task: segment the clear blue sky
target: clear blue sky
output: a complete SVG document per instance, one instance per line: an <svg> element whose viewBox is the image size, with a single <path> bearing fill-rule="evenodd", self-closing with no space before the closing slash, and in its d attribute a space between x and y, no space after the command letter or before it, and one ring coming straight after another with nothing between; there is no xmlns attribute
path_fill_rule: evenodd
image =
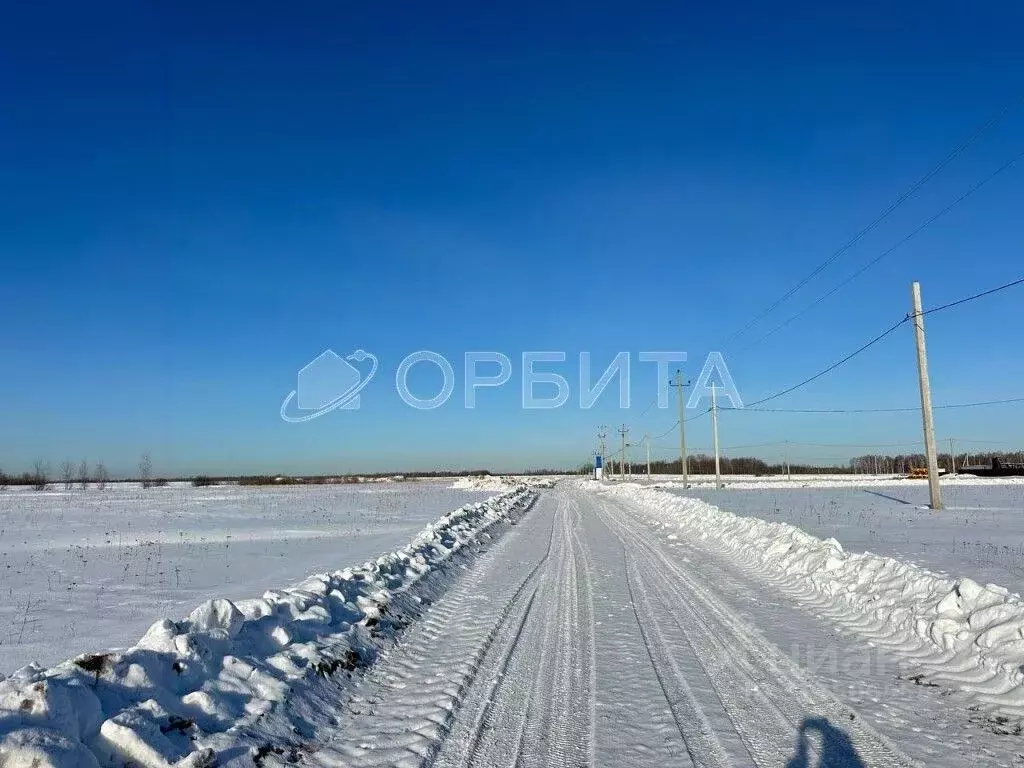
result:
<svg viewBox="0 0 1024 768"><path fill-rule="evenodd" d="M481 392L476 411L461 408L461 365L455 398L438 410L418 413L400 404L392 372L403 355L426 347L460 360L465 350L494 349L517 360L523 350L590 350L599 369L619 350L686 350L692 378L709 350L723 351L742 394L751 401L815 372L904 315L915 278L929 307L1022 276L1024 166L1008 170L919 237L777 335L748 350L742 347L883 250L1024 148L1024 110L1019 106L842 259L744 337L721 342L823 260L1024 87L1020 3L656 3L153 3L59 1L10 5L0 28L0 312L2 317L0 467L21 472L35 459L103 459L115 473L133 472L139 453L149 450L159 473L363 471L407 467L578 464L593 446L596 425L625 422L656 435L673 425L674 410L641 412L654 393L653 365L635 366L633 408L622 412L611 389L594 410L520 411L518 385ZM1024 396L1020 337L1024 291L1008 292L928 320L936 402ZM908 327L844 368L773 405L810 408L914 405L917 395L912 340ZM364 391L360 411L338 411L306 424L286 424L277 412L300 367L328 346L344 355L359 346L378 354L382 372ZM892 442L921 439L916 415L841 417L727 414L722 423L725 446L781 440L832 443ZM938 414L939 436L1024 443L1020 405ZM706 418L690 428L694 447L708 446ZM807 448L806 456L845 456L857 450ZM554 367L575 382L576 365Z"/></svg>

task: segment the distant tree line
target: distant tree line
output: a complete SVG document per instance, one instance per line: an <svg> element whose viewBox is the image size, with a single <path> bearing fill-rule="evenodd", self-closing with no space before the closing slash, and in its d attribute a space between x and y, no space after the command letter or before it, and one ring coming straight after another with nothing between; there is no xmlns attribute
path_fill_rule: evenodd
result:
<svg viewBox="0 0 1024 768"><path fill-rule="evenodd" d="M850 474L854 470L841 466L820 466L798 463L770 463L756 457L733 457L722 455L719 460L722 474L750 475L760 476L785 474L788 470L792 474ZM687 470L689 474L715 474L715 456L699 453L687 457ZM651 474L681 474L681 461L677 458L673 460L651 460ZM612 456L605 456L605 473L616 473L620 472L620 463ZM647 468L646 462L629 461L628 470L635 475L646 474ZM584 472L592 471L592 464L588 464Z"/></svg>
<svg viewBox="0 0 1024 768"><path fill-rule="evenodd" d="M59 479L65 490L71 490L76 484L84 490L93 484L102 491L110 481L110 475L104 464L100 462L90 471L87 461L83 459L77 466L69 460L63 461L59 468ZM33 469L16 475L9 475L0 468L0 490L4 490L9 486L29 486L39 491L45 490L50 483L50 465L43 460L36 460L33 464Z"/></svg>
<svg viewBox="0 0 1024 768"><path fill-rule="evenodd" d="M303 484L353 484L373 479L390 478L394 479L508 475L515 474L553 475L566 473L566 469L544 468L545 469L521 470L500 473L485 469L401 471L351 474L297 475L230 475L216 476L203 474L177 479L188 481L195 487L205 487L226 483L250 486ZM97 463L90 473L88 464L84 459L77 465L69 459L61 462L58 467L56 481L50 478L50 464L41 460L34 462L33 470L9 476L0 469L0 491L9 486L29 486L41 491L55 481L68 492L75 487L86 489L93 485L102 491L112 480L103 462ZM145 489L167 486L169 478L154 476L151 454L145 453L139 458L137 478L127 478L122 482L137 482Z"/></svg>
<svg viewBox="0 0 1024 768"><path fill-rule="evenodd" d="M926 456L922 453L889 455L875 454L862 455L849 460L846 465L820 465L804 463L769 462L755 457L740 457L720 456L721 473L729 474L763 476L789 473L795 475L818 474L907 474L913 467L926 467ZM1005 463L1024 463L1024 451L1004 452L956 453L956 470L961 471L966 464L990 466L993 458L998 458ZM689 474L714 474L714 456L701 453L688 456L687 466ZM680 474L681 462L677 458L673 460L651 460L651 474ZM620 472L620 463L613 454L605 457L605 473L616 474ZM646 474L647 461L630 461L627 465L629 471L635 475ZM940 468L951 469L954 461L949 452L937 454ZM588 475L593 469L593 464L588 462L579 466L577 471Z"/></svg>
<svg viewBox="0 0 1024 768"><path fill-rule="evenodd" d="M924 453L891 455L883 454L870 454L856 457L850 461L850 470L861 473L904 474L916 467L927 467L927 461ZM948 452L938 452L937 457L939 467L949 470L953 469L955 462L955 470L960 471L966 466L990 466L995 457L1006 463L1024 463L1024 451L986 451L977 453L957 452L955 457Z"/></svg>

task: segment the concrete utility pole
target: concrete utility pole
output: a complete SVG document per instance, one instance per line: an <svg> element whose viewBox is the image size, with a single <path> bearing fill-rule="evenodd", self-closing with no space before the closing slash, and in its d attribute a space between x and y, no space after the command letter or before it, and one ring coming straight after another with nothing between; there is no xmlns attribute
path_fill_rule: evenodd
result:
<svg viewBox="0 0 1024 768"><path fill-rule="evenodd" d="M715 460L716 488L722 488L720 466L718 427L716 385L711 384L712 400L712 412L713 434Z"/></svg>
<svg viewBox="0 0 1024 768"><path fill-rule="evenodd" d="M677 369L674 381L670 382L671 386L676 387L677 395L679 427L680 451L680 458L682 481L684 488L688 487L687 457L685 439L685 413L684 406L683 389L689 382L683 383L681 374L681 370Z"/></svg>
<svg viewBox="0 0 1024 768"><path fill-rule="evenodd" d="M623 481L625 479L626 448L627 444L626 440L629 430L627 426L623 424L619 431L621 436L622 444L622 452L620 462L620 476Z"/></svg>
<svg viewBox="0 0 1024 768"><path fill-rule="evenodd" d="M649 435L645 434L643 437L646 447L646 473L648 478L650 478L651 472L651 463L650 442Z"/></svg>
<svg viewBox="0 0 1024 768"><path fill-rule="evenodd" d="M927 361L927 356L920 287L919 282L914 281L911 288L912 298L912 318L914 323L921 401L930 494L930 507L935 511L943 508L939 483L938 468L931 395Z"/></svg>
<svg viewBox="0 0 1024 768"><path fill-rule="evenodd" d="M956 464L955 443L954 438L949 438L950 451L951 463L951 468L950 470L953 475L957 474Z"/></svg>

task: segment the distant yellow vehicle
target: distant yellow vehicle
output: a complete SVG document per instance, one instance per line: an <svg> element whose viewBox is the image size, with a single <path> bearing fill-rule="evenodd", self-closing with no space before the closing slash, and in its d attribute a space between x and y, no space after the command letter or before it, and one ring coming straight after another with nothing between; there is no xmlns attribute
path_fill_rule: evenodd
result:
<svg viewBox="0 0 1024 768"><path fill-rule="evenodd" d="M913 479L928 478L928 467L912 467L906 478ZM938 470L939 475L947 474L948 470L940 466Z"/></svg>

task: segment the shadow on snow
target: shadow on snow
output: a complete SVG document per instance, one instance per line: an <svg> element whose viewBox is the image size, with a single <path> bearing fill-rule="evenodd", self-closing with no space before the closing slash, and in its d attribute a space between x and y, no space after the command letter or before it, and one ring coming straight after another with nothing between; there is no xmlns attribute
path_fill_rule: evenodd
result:
<svg viewBox="0 0 1024 768"><path fill-rule="evenodd" d="M866 768L866 764L861 759L846 733L833 725L825 718L806 718L800 727L795 755L786 763L786 768L809 768L813 765L829 766L827 768ZM808 732L818 732L821 738L820 753L820 763L811 763L811 748L808 737Z"/></svg>
<svg viewBox="0 0 1024 768"><path fill-rule="evenodd" d="M900 503L906 505L912 505L914 503L905 499L879 492L865 489L865 493Z"/></svg>

